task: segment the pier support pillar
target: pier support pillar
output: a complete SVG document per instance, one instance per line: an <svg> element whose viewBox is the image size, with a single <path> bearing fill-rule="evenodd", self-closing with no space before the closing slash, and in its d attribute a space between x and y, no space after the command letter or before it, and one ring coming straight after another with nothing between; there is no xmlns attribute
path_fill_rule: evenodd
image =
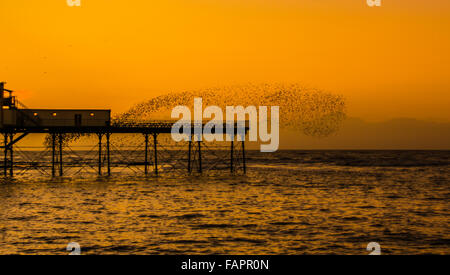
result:
<svg viewBox="0 0 450 275"><path fill-rule="evenodd" d="M14 152L13 147L14 147L13 143L14 137L14 133L10 133L10 141L11 145L9 146L10 158L10 177L13 177L14 171Z"/></svg>
<svg viewBox="0 0 450 275"><path fill-rule="evenodd" d="M245 144L245 143L244 139L240 141L239 138L237 141L233 140L231 141L230 152L230 172L233 173L238 172L240 169L245 174L247 169L246 168Z"/></svg>
<svg viewBox="0 0 450 275"><path fill-rule="evenodd" d="M193 141L189 140L188 149L188 173L191 173L191 156L192 146L192 142Z"/></svg>
<svg viewBox="0 0 450 275"><path fill-rule="evenodd" d="M198 158L199 156L198 160L199 164L198 171L200 173L202 173L202 162L201 147L201 141L198 141Z"/></svg>
<svg viewBox="0 0 450 275"><path fill-rule="evenodd" d="M233 166L234 158L234 140L232 140L231 143L230 158L230 172L233 173L234 169L234 164Z"/></svg>
<svg viewBox="0 0 450 275"><path fill-rule="evenodd" d="M54 133L51 134L52 142L52 177L55 177L56 173L56 134Z"/></svg>
<svg viewBox="0 0 450 275"><path fill-rule="evenodd" d="M101 176L102 174L102 142L102 138L103 134L101 133L99 133L98 136L99 140L98 145L98 175Z"/></svg>
<svg viewBox="0 0 450 275"><path fill-rule="evenodd" d="M14 133L10 132L12 133L4 133L4 160L3 162L4 170L3 172L5 177L8 176L8 171L10 177L13 177L14 173L14 153L13 149ZM9 153L9 157L8 159L8 155Z"/></svg>
<svg viewBox="0 0 450 275"><path fill-rule="evenodd" d="M246 174L246 163L245 148L245 141L243 140L241 141L242 153L243 169L244 174Z"/></svg>
<svg viewBox="0 0 450 275"><path fill-rule="evenodd" d="M202 164L202 156L201 145L202 141L195 141L189 140L188 157L188 172L191 173L196 167L196 169L198 173L202 173L203 169Z"/></svg>
<svg viewBox="0 0 450 275"><path fill-rule="evenodd" d="M6 133L4 133L4 175L6 178L7 174L7 164L8 160L7 158L8 148L7 144L8 146L8 134Z"/></svg>
<svg viewBox="0 0 450 275"><path fill-rule="evenodd" d="M63 136L60 132L59 135L59 176L63 177Z"/></svg>
<svg viewBox="0 0 450 275"><path fill-rule="evenodd" d="M154 168L155 174L157 177L158 173L158 166L157 149L157 135L155 132L153 135L154 140L153 144L154 142Z"/></svg>
<svg viewBox="0 0 450 275"><path fill-rule="evenodd" d="M109 177L111 175L110 158L110 133L108 133L110 132L106 133L106 142L107 158L107 173Z"/></svg>
<svg viewBox="0 0 450 275"><path fill-rule="evenodd" d="M149 163L148 158L148 150L149 138L148 133L145 133L144 136L145 140L145 144L144 161L144 169L145 175L148 175L148 167Z"/></svg>

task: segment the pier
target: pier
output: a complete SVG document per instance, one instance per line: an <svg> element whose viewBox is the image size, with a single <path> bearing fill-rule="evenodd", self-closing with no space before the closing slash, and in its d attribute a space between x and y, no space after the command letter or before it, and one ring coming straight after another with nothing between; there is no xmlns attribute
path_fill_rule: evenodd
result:
<svg viewBox="0 0 450 275"><path fill-rule="evenodd" d="M37 134L47 134L50 138L50 145L43 148L50 151L51 156L48 164L40 154L34 157L24 157L20 162L20 168L26 172L32 169L39 171L43 174L55 177L65 176L65 165L72 167L77 166L81 169L85 166L96 171L99 176L112 176L113 163L119 163L128 168L135 167L143 168L142 174L158 176L164 163L160 156L164 153L169 156L166 160L181 162L181 160L185 163L174 168L190 173L202 173L216 166L206 163L211 159L204 157L208 147L205 141L195 141L192 135L185 147L186 159L173 156L172 152L173 148L166 148L158 143L158 138L164 135L170 135L175 121L148 121L144 122L128 121L115 121L111 119L111 111L102 109L30 109L16 99L12 90L5 89L5 83L0 83L0 133L3 137L3 142L0 146L3 150L3 161L0 165L4 177L13 177L19 163L15 163L15 153L26 153L22 150L17 150L21 140L30 135ZM65 152L76 154L64 140L65 135L93 135L97 140L97 160L96 167L93 167L92 162L74 161L65 160ZM223 151L228 153L228 157L221 156L217 157L214 162L223 166L231 173L246 173L245 146L245 141L236 141L236 134L232 140L226 142L229 149ZM137 153L136 157L127 163L125 154L112 155L111 136L137 134L142 138L142 148L136 148L131 152L127 151L127 155ZM143 150L143 157L137 162L140 156ZM234 133L237 133L237 125L235 125ZM114 149L120 151L120 145ZM191 133L195 133L193 127Z"/></svg>

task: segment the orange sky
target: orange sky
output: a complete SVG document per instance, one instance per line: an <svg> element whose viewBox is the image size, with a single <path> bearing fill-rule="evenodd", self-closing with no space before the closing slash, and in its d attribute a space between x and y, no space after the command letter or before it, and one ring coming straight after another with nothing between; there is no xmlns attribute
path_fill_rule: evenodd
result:
<svg viewBox="0 0 450 275"><path fill-rule="evenodd" d="M348 98L349 115L371 120L381 120L395 117L434 118L450 120L450 0L383 0L382 7L369 9L364 0L129 0L82 0L82 7L68 7L65 0L0 0L0 31L2 38L0 45L0 80L8 82L7 87L18 91L18 95L29 107L44 108L74 107L111 108L116 112L124 111L132 104L165 92L233 84L271 82L298 82L344 95Z"/></svg>

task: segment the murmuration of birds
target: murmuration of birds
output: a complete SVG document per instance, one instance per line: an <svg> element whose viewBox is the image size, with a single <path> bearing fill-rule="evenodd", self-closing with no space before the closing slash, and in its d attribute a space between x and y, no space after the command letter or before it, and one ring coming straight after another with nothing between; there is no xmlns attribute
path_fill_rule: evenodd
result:
<svg viewBox="0 0 450 275"><path fill-rule="evenodd" d="M341 95L306 87L299 84L249 84L245 85L224 86L191 91L177 92L170 93L155 97L137 104L124 113L114 115L112 123L116 125L132 121L137 123L144 122L166 120L173 120L170 113L174 107L181 105L193 108L194 98L200 96L203 100L203 106L210 106L214 105L224 109L228 106L279 106L279 123L280 129L296 131L312 137L321 138L332 135L338 131L346 117L346 105L345 98ZM80 134L64 138L69 142L80 137ZM46 144L50 144L48 136Z"/></svg>
<svg viewBox="0 0 450 275"><path fill-rule="evenodd" d="M170 120L171 110L175 107L181 105L193 108L194 97L202 97L204 106L216 105L223 109L227 106L279 106L280 128L299 131L309 136L318 137L326 137L338 131L346 116L346 109L345 98L341 95L337 95L310 88L306 88L298 84L268 84L229 86L192 91L165 94L140 103L134 106L127 111L114 117L115 121L120 125L120 121L133 121Z"/></svg>

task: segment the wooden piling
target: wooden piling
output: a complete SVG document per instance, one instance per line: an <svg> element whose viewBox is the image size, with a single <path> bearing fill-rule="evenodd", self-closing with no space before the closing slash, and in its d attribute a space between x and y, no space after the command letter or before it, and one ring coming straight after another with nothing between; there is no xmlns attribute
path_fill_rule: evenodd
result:
<svg viewBox="0 0 450 275"><path fill-rule="evenodd" d="M157 149L157 134L153 134L154 140L154 161L155 175L158 175L158 166Z"/></svg>

